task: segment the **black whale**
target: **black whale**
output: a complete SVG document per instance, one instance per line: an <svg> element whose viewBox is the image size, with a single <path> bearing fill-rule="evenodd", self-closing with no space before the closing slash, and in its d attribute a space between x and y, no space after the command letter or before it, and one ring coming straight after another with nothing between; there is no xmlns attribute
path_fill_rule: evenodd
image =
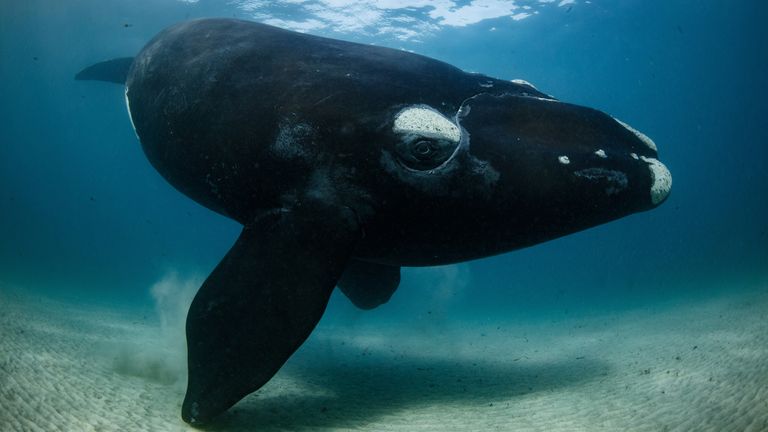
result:
<svg viewBox="0 0 768 432"><path fill-rule="evenodd" d="M187 317L189 380L181 416L189 423L205 423L266 383L305 340L317 323L336 284L358 307L371 308L387 301L400 282L400 267L437 265L490 256L535 244L658 206L672 187L669 171L658 161L655 144L643 134L599 111L554 100L523 81L505 81L462 71L447 64L407 52L316 37L249 22L227 19L206 19L178 24L157 35L134 59L117 59L87 68L76 77L125 83L126 100L136 133L150 162L174 187L201 204L243 224L242 235L198 291Z"/></svg>

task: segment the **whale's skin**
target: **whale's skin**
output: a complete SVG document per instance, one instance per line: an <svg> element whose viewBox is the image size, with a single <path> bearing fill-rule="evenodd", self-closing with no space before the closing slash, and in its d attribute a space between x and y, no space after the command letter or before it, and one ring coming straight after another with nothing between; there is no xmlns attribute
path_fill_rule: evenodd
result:
<svg viewBox="0 0 768 432"><path fill-rule="evenodd" d="M181 416L193 425L208 422L269 380L311 332L324 311L330 293L337 284L361 308L372 308L387 301L399 284L401 266L441 265L484 257L526 247L658 206L668 195L672 176L659 160L655 144L643 134L597 110L561 102L522 81L507 81L461 70L439 61L404 51L323 38L233 19L206 19L182 23L166 29L149 42L132 61L125 84L128 112L149 161L175 188L206 207L244 224L243 234L199 290L187 318L189 381Z"/></svg>

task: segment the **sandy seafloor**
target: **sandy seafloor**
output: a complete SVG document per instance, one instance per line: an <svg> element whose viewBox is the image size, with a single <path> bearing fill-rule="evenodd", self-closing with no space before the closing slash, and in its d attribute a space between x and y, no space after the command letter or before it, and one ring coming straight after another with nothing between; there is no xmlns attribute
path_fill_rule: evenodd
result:
<svg viewBox="0 0 768 432"><path fill-rule="evenodd" d="M322 323L307 343L266 387L241 402L209 429L226 431L319 430L413 431L764 431L768 430L768 285L735 294L712 296L694 301L673 301L616 313L609 312L550 320L445 324L417 332L405 325L376 326L363 324L341 327ZM158 320L136 310L118 310L110 305L86 306L79 302L28 296L12 290L0 290L0 431L163 431L194 430L180 421L179 412L184 386L183 356L176 335L169 335Z"/></svg>

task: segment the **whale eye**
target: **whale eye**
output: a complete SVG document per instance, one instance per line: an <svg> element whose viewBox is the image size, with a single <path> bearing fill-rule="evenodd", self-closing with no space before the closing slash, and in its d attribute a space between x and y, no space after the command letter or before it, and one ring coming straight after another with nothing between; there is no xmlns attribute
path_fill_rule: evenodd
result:
<svg viewBox="0 0 768 432"><path fill-rule="evenodd" d="M405 138L396 148L401 163L407 167L416 170L428 170L437 168L448 160L455 150L456 144L446 140L442 140L420 137L409 136Z"/></svg>
<svg viewBox="0 0 768 432"><path fill-rule="evenodd" d="M412 149L416 158L423 159L429 158L432 153L434 149L432 144L426 140L419 140L413 145Z"/></svg>
<svg viewBox="0 0 768 432"><path fill-rule="evenodd" d="M438 111L424 105L418 105L403 109L395 117L393 131L399 138L399 142L396 147L400 162L407 167L416 170L431 170L439 167L447 161L453 155L461 140L461 132L458 126Z"/></svg>

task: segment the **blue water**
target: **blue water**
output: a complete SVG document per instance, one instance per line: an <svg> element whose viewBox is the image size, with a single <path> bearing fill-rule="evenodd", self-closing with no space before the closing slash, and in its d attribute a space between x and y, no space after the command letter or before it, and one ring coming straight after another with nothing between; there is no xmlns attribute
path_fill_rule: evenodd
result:
<svg viewBox="0 0 768 432"><path fill-rule="evenodd" d="M62 409L85 424L91 411L108 419L134 419L122 411L145 403L148 419L182 425L177 413L184 389L157 385L144 369L183 370L184 361L146 343L148 334L182 353L184 303L234 243L241 226L202 207L172 188L147 162L127 116L122 86L73 80L76 71L101 60L134 55L158 30L187 19L218 16L257 20L330 37L408 50L502 79L522 78L563 101L593 107L620 118L653 138L674 179L671 196L659 208L526 249L458 265L404 270L402 283L390 302L372 311L359 312L337 291L318 330L325 332L278 379L296 377L330 390L333 398L252 398L240 418L241 428L328 425L336 427L386 421L411 405L439 405L448 410L506 399L521 406L545 393L564 404L571 390L592 397L575 383L608 382L597 394L597 405L623 396L629 405L610 414L640 426L669 425L660 413L671 403L656 391L705 391L702 397L677 397L701 425L766 423L761 394L765 367L764 312L721 306L708 309L721 320L682 330L674 341L653 325L655 306L692 304L710 297L740 299L743 292L764 292L768 282L768 131L765 102L768 95L768 3L755 1L608 1L389 0L385 2L332 0L282 1L226 0L0 0L0 303L5 290L23 293L41 305L28 324L8 314L0 322L0 387L1 392L0 431L6 424L52 424L42 417L59 418ZM507 351L486 355L489 343L461 360L416 355L402 347L366 358L367 346L339 343L327 335L342 326L362 327L361 335L386 335L383 346L397 345L393 323L404 323L434 340L446 329L499 329L495 337L508 343ZM602 325L637 310L647 312L636 334L581 333L559 327L571 317L611 316ZM551 325L538 334L574 335L576 348L544 352L546 336L533 352L523 331L544 323ZM56 333L59 318L74 310L86 317L104 317L94 303L123 314L114 323L76 316ZM50 298L63 298L79 307L51 311L51 325L44 314ZM560 414L533 413L519 420L558 422ZM649 415L637 420L636 400L650 401ZM611 354L610 341L633 341L621 347L628 356ZM89 386L106 380L106 404ZM468 393L459 380L469 377L484 383ZM680 381L670 385L670 369L682 364ZM663 322L675 326L675 313L666 308ZM613 392L627 376L631 391ZM515 422L503 414L497 420L501 428ZM0 304L5 314L26 308ZM463 340L461 349L473 351L473 341ZM147 387L140 400L129 392ZM433 377L445 390L431 390ZM484 420L484 410L466 421ZM338 340L355 341L354 332ZM515 329L505 341L506 327Z"/></svg>
<svg viewBox="0 0 768 432"><path fill-rule="evenodd" d="M121 86L72 80L78 70L97 61L135 54L158 30L185 19L213 16L326 23L308 29L314 34L410 50L451 63L463 69L506 79L522 78L562 100L600 109L624 120L653 138L674 178L673 194L661 207L535 247L449 268L409 270L391 302L371 313L386 319L408 318L436 310L446 319L586 313L595 308L619 310L641 304L744 289L768 278L768 133L765 104L768 93L768 54L766 28L768 5L754 1L577 1L572 4L517 2L532 7L529 18L514 20L507 14L473 22L457 8L474 4L458 0L451 14L434 17L428 2L401 2L418 6L407 10L390 9L376 20L358 12L334 22L327 13L345 14L329 0L315 16L295 4L244 7L247 2L147 0L1 1L0 12L0 283L29 291L130 305L151 304L150 287L172 271L187 277L205 277L233 243L241 227L195 203L169 186L147 162L127 118ZM345 298L336 295L328 311L331 317L356 314ZM415 18L413 22L386 20L398 13ZM385 23L400 30L381 29Z"/></svg>

